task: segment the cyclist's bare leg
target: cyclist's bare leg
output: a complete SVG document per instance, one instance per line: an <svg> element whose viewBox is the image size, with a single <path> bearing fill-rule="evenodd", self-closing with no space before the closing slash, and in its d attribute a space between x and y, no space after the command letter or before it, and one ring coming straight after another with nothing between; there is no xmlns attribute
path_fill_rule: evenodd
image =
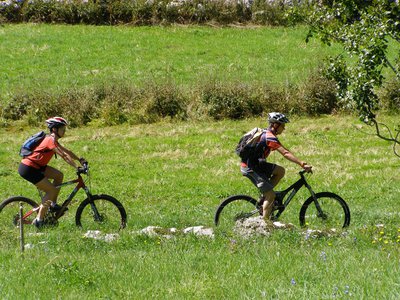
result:
<svg viewBox="0 0 400 300"><path fill-rule="evenodd" d="M38 219L43 220L46 214L52 203L56 203L57 198L61 188L57 188L56 186L61 184L63 180L63 173L53 167L47 166L45 172L44 171L45 178L36 184L37 188L45 192L38 214ZM49 181L52 180L53 182Z"/></svg>
<svg viewBox="0 0 400 300"><path fill-rule="evenodd" d="M266 192L262 195L264 196L264 201L262 205L263 207L263 218L266 220L270 220L272 210L274 205L275 197L275 192L272 190Z"/></svg>
<svg viewBox="0 0 400 300"><path fill-rule="evenodd" d="M270 180L273 186L275 187L285 175L285 169L282 167L278 165L276 165L272 173L271 179Z"/></svg>
<svg viewBox="0 0 400 300"><path fill-rule="evenodd" d="M39 220L43 220L52 202L56 202L57 196L59 192L59 188L57 188L46 178L44 178L38 183L36 185L37 188L45 192L45 194L42 200L42 204L40 206L38 214L38 218Z"/></svg>
<svg viewBox="0 0 400 300"><path fill-rule="evenodd" d="M44 174L46 178L51 179L53 180L52 184L55 186L62 184L63 180L63 176L64 176L62 172L52 167L48 166L47 166L45 171ZM57 188L55 198L53 198L52 202L56 203L57 198L60 191L60 188Z"/></svg>

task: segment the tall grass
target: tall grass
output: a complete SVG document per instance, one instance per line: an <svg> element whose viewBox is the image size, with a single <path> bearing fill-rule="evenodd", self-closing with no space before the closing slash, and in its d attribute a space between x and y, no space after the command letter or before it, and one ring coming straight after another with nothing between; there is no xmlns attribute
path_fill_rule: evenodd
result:
<svg viewBox="0 0 400 300"><path fill-rule="evenodd" d="M398 160L393 154L389 144L368 134L372 129L356 122L352 117L331 116L319 118L292 118L280 140L300 157L314 166L314 173L308 180L316 191L333 191L342 196L349 204L352 215L351 226L344 232L332 237L306 238L303 230L298 227L298 211L306 195L301 193L282 216L281 221L294 223L295 227L293 231L274 231L270 237L255 237L246 240L238 236L225 236L217 232L213 240L192 236L180 236L170 239L139 236L134 232L150 225L181 228L197 225L212 226L214 212L219 202L230 194L244 193L257 197L257 192L250 182L240 175L237 158L233 153L233 148L243 132L255 126L265 126L265 119L251 119L240 121L164 122L147 125L78 128L70 130L61 143L89 160L91 164L93 193L110 193L123 202L128 212L128 227L120 234L120 239L112 243L83 238L84 233L74 226L75 204L57 227L46 229L42 235L30 235L36 231L27 228L26 242L35 246L21 255L19 251L18 231L0 223L0 255L1 295L5 298L30 298L53 299L56 292L57 297L65 298L196 299L203 298L234 299L288 299L357 298L396 299L400 292L397 279L399 274L399 185ZM16 125L12 128L0 130L0 189L3 198L18 194L37 199L35 188L17 175L19 145L29 133ZM288 173L278 188L283 188L296 179L298 168L274 152L270 159L286 167ZM67 179L74 176L73 170L60 160L53 160L52 165L63 170ZM390 125L395 124L398 118L383 115L379 118ZM63 191L60 200L69 192Z"/></svg>

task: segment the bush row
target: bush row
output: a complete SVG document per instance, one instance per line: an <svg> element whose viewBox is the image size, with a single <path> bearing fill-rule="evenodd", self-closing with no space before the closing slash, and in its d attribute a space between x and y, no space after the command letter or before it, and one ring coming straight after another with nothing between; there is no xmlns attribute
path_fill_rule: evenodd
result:
<svg viewBox="0 0 400 300"><path fill-rule="evenodd" d="M267 25L287 25L301 22L303 13L307 11L309 1L293 1L277 0L273 1L259 0L240 0L234 1L224 0L104 0L8 0L0 2L0 22L35 22L104 25L127 24L146 25L176 23L183 24L192 24L215 23L219 24L248 23Z"/></svg>
<svg viewBox="0 0 400 300"><path fill-rule="evenodd" d="M157 83L153 82L140 87L127 83L103 83L96 86L84 88L72 88L57 93L49 93L41 91L19 92L13 95L11 99L0 101L0 103L8 103L0 106L1 120L5 123L22 119L32 125L38 124L50 116L61 115L68 119L72 126L80 126L94 121L109 125L127 123L132 124L156 122L164 118L184 120L195 120L209 118L217 120L222 119L240 119L253 116L259 116L271 111L282 111L294 114L307 114L311 115L328 114L340 109L335 93L335 85L331 82L318 75L314 75L312 80L308 80L306 85L299 87L292 86L282 87L272 87L266 84L226 83L211 81L207 83L188 88L178 86L172 82Z"/></svg>
<svg viewBox="0 0 400 300"><path fill-rule="evenodd" d="M272 111L280 111L291 114L316 116L323 114L331 114L340 111L353 111L350 104L341 102L336 95L337 90L335 83L325 78L319 71L310 76L303 86L273 87L267 84L253 84L236 82L228 83L213 81L200 85L188 87L181 87L171 82L157 83L153 82L140 87L132 85L128 82L106 83L91 87L83 88L72 88L56 93L47 93L42 91L20 92L15 94L7 101L0 99L0 122L3 126L21 119L31 125L37 125L50 116L61 115L68 119L72 126L79 126L94 122L99 122L105 125L152 123L165 118L181 120L219 119L242 119L247 117L260 116ZM400 82L392 81L380 91L380 109L400 113Z"/></svg>

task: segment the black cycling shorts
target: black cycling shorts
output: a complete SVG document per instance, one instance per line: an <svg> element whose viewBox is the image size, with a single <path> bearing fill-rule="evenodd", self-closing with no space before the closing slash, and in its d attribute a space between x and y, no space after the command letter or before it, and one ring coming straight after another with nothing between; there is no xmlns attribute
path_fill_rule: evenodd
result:
<svg viewBox="0 0 400 300"><path fill-rule="evenodd" d="M18 170L19 173L21 177L22 177L28 181L36 185L39 182L45 178L44 174L46 167L42 167L39 169L34 168L30 166L28 166L22 163L20 163Z"/></svg>
<svg viewBox="0 0 400 300"><path fill-rule="evenodd" d="M247 167L241 167L241 173L252 181L253 184L259 189L261 193L265 193L271 190L273 190L274 187L270 180L271 180L272 174L276 166L276 164L265 162L263 162L258 165L252 169L251 169Z"/></svg>

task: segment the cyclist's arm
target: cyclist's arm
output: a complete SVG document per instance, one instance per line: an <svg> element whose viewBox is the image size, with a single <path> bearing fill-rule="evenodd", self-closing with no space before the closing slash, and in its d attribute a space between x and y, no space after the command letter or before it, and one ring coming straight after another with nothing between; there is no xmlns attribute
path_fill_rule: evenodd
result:
<svg viewBox="0 0 400 300"><path fill-rule="evenodd" d="M288 160L299 165L301 167L306 170L310 170L312 167L305 162L299 159L292 153L288 150L282 146L280 146L280 147L276 149L280 154Z"/></svg>
<svg viewBox="0 0 400 300"><path fill-rule="evenodd" d="M70 165L76 169L78 168L78 166L75 162L75 160L79 160L79 158L71 151L63 147L59 144L58 143L55 149L54 148L55 153L61 157Z"/></svg>
<svg viewBox="0 0 400 300"><path fill-rule="evenodd" d="M79 157L73 153L73 152L59 144L58 145L59 147L72 158L72 159L77 160L79 161Z"/></svg>

